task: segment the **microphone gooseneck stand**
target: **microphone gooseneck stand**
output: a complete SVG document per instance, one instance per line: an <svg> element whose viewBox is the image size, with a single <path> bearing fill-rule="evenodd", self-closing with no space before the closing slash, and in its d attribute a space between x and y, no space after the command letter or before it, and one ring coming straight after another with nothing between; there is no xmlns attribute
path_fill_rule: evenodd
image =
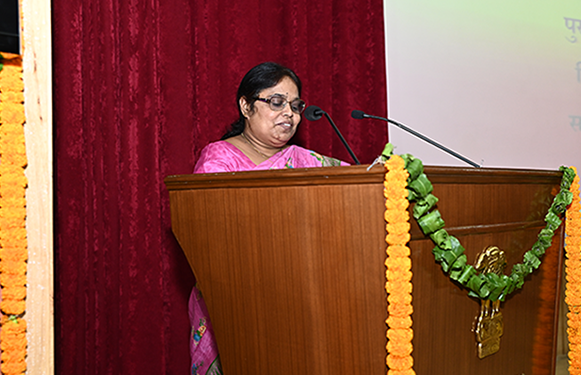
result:
<svg viewBox="0 0 581 375"><path fill-rule="evenodd" d="M358 110L353 110L351 115L355 119L359 119L370 118L385 121L395 125L402 129L442 150L464 162L471 165L476 168L480 168L482 166L478 164L448 148L425 136L417 132L398 122L391 119L376 116L367 114L362 111Z"/></svg>
<svg viewBox="0 0 581 375"><path fill-rule="evenodd" d="M305 111L305 118L310 121L316 121L320 119L324 115L332 126L334 130L339 137L345 147L357 165L361 164L350 147L333 121L329 115L323 110L316 106L308 106Z"/></svg>

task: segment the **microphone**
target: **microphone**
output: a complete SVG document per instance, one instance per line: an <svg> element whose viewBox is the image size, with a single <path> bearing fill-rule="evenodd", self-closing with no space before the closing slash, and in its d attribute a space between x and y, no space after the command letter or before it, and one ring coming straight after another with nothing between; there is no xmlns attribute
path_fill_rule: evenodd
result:
<svg viewBox="0 0 581 375"><path fill-rule="evenodd" d="M370 118L385 121L389 123L393 124L417 137L425 141L455 157L471 165L476 168L482 167L478 164L451 150L446 147L427 137L417 132L398 122L391 119L376 116L367 114L362 111L358 110L353 110L351 116L355 119L359 119Z"/></svg>
<svg viewBox="0 0 581 375"><path fill-rule="evenodd" d="M319 120L322 116L324 112L318 107L313 105L306 108L304 112L305 118L310 121L315 121Z"/></svg>
<svg viewBox="0 0 581 375"><path fill-rule="evenodd" d="M306 119L310 121L316 121L320 119L324 115L332 126L334 130L337 134L351 156L357 165L361 164L344 138L341 133L328 114L317 106L310 106L305 109L304 115Z"/></svg>

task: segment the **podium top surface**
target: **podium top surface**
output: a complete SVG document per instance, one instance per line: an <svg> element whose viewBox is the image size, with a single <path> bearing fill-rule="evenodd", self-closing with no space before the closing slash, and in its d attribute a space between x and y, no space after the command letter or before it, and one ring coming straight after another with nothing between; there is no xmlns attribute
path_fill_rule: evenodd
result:
<svg viewBox="0 0 581 375"><path fill-rule="evenodd" d="M375 165L368 170L369 165L352 166L307 168L215 173L178 175L169 175L163 180L168 190L220 188L234 188L247 187L320 185L355 184L374 184L384 182L384 168L380 165ZM562 176L561 171L521 169L473 168L459 167L425 166L424 172L432 182L441 183L451 183L460 181L471 184L508 183L526 184L551 183Z"/></svg>

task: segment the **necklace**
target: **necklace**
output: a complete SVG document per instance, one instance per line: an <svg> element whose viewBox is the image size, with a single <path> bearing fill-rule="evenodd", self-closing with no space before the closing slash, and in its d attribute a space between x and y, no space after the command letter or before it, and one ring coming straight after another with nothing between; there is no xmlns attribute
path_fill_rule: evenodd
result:
<svg viewBox="0 0 581 375"><path fill-rule="evenodd" d="M268 160L269 158L269 157L256 148L246 137L243 131L241 134L241 135L245 142L250 145L253 149L265 159ZM275 152L275 154L282 150L282 148ZM273 155L274 157L274 154Z"/></svg>

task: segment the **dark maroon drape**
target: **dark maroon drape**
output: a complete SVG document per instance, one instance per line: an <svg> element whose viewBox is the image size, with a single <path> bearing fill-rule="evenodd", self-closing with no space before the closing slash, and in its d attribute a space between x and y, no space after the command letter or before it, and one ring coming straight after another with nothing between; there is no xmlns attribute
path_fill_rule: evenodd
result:
<svg viewBox="0 0 581 375"><path fill-rule="evenodd" d="M372 161L387 141L384 123L352 120L348 114L355 109L386 116L384 39L382 0L267 1L103 0L53 0L55 157L56 185L55 282L56 374L189 374L187 298L195 279L170 230L168 195L162 182L166 175L190 173L202 146L219 138L236 115L235 92L244 72L261 61L273 60L292 67L304 81L303 99L329 112L363 163ZM351 159L324 119L314 123L303 121L296 143L347 161Z"/></svg>

